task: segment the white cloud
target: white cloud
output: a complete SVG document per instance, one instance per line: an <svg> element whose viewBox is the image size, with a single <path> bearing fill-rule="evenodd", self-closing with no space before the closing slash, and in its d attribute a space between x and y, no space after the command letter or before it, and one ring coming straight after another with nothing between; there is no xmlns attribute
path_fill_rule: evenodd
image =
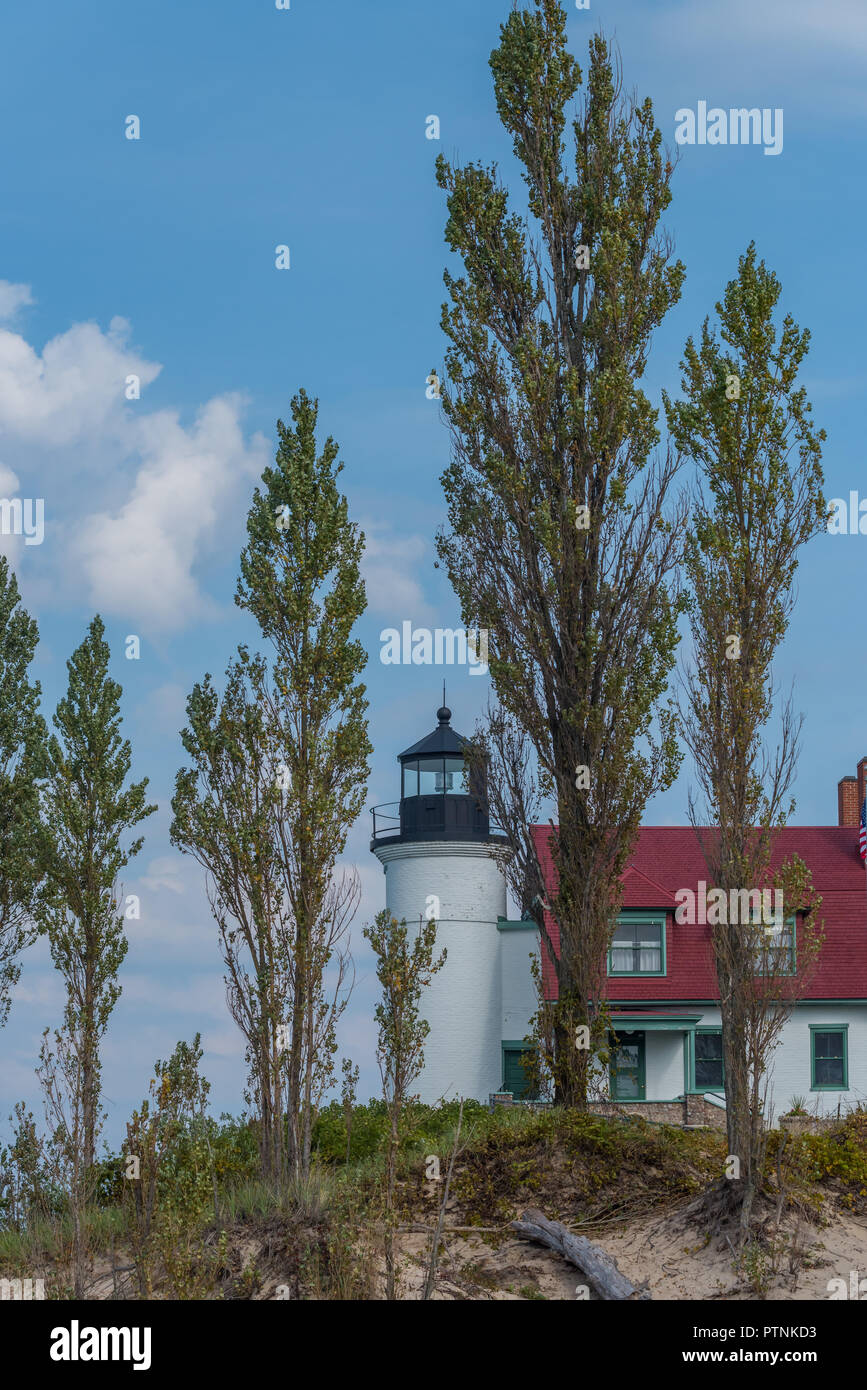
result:
<svg viewBox="0 0 867 1390"><path fill-rule="evenodd" d="M429 541L420 534L397 536L383 522L361 522L366 544L361 568L366 587L368 612L401 619L408 618L417 623L432 616L431 610L424 598L419 576L430 572L432 565Z"/></svg>
<svg viewBox="0 0 867 1390"><path fill-rule="evenodd" d="M116 316L105 333L94 323L79 323L47 342L40 355L21 335L8 330L0 330L0 434L13 440L59 449L85 438L91 447L103 440L117 442L126 439L131 452L136 446L131 434L136 424L135 403L125 400L126 377L136 375L143 391L161 372L161 364L149 362L128 346L129 323Z"/></svg>
<svg viewBox="0 0 867 1390"><path fill-rule="evenodd" d="M186 724L186 701L188 692L181 684L174 682L167 682L154 689L137 708L137 713L143 715L151 729L157 729L164 732L178 733Z"/></svg>
<svg viewBox="0 0 867 1390"><path fill-rule="evenodd" d="M185 884L183 870L186 863L180 854L157 856L150 861L147 871L138 881L141 886L155 892L163 887L176 895L183 895L190 884Z"/></svg>
<svg viewBox="0 0 867 1390"><path fill-rule="evenodd" d="M53 591L138 625L148 633L181 631L195 621L217 616L217 606L202 592L196 567L217 542L229 516L233 529L268 458L263 436L245 439L241 426L243 398L233 394L213 398L200 407L191 426L183 426L176 410L148 410L145 391L162 370L129 345L130 324L116 316L105 333L94 323L78 323L49 341L40 353L18 333L0 329L0 449L7 474L13 463L26 493L45 498L46 540L39 557L40 582L47 587L54 573ZM124 386L130 376L139 378L141 399L127 401ZM79 485L83 470L89 475L86 489ZM102 500L100 510L93 512L93 496ZM6 479L0 469L0 496Z"/></svg>
<svg viewBox="0 0 867 1390"><path fill-rule="evenodd" d="M34 304L29 284L15 283L0 279L0 321L7 322L14 320L21 308Z"/></svg>
<svg viewBox="0 0 867 1390"><path fill-rule="evenodd" d="M191 1016L197 1015L223 1019L227 1012L225 982L219 974L188 975L182 985L172 986L164 979L127 972L120 975L126 1006L145 1007L149 1015L176 1012Z"/></svg>
<svg viewBox="0 0 867 1390"><path fill-rule="evenodd" d="M833 7L810 0L730 0L723 6L696 6L693 0L675 0L665 6L640 4L626 6L619 38L627 59L641 58L665 74L668 87L684 93L689 102L702 97L717 105L773 106L792 102L792 115L809 121L832 120L865 108L863 65L867 50L867 9L860 0L837 0ZM586 44L586 30L578 16L570 37L579 50Z"/></svg>
<svg viewBox="0 0 867 1390"><path fill-rule="evenodd" d="M769 52L773 51L778 66L780 52L800 53L811 62L816 61L818 50L833 51L844 64L867 53L867 12L860 0L835 0L833 7L819 5L813 0L764 0L760 6L753 0L728 0L727 6L696 9L691 0L681 0L670 9L665 42L677 48L703 45L712 39L743 54L747 47L766 69Z"/></svg>
<svg viewBox="0 0 867 1390"><path fill-rule="evenodd" d="M62 977L57 971L50 968L50 962L47 968L34 968L32 957L28 957L26 963L28 967L14 991L12 1009L25 1008L31 1017L38 1012L40 1027L57 1022L61 1016L66 996Z"/></svg>
<svg viewBox="0 0 867 1390"><path fill-rule="evenodd" d="M0 531L0 555L5 555L15 569L18 555L24 545L23 536L16 536L13 532L7 533ZM19 483L17 475L0 460L0 497L11 499L18 495Z"/></svg>
<svg viewBox="0 0 867 1390"><path fill-rule="evenodd" d="M169 632L184 629L194 620L217 617L217 607L200 590L193 569L206 541L216 535L217 525L235 499L239 508L245 504L235 488L239 479L254 480L264 465L264 457L246 447L240 428L240 399L215 398L202 408L192 429L185 430L173 412L159 412L140 421L137 440L144 460L129 498L116 512L100 512L87 521L72 548L90 584L92 600L103 611L124 615Z"/></svg>

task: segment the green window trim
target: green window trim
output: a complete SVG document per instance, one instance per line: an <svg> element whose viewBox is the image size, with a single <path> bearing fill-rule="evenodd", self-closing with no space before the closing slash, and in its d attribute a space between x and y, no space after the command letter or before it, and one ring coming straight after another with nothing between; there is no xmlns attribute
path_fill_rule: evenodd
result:
<svg viewBox="0 0 867 1390"><path fill-rule="evenodd" d="M659 928L661 963L661 970L613 970L612 965L612 957L613 943L609 946L607 958L607 973L610 978L645 978L664 977L667 973L667 913L631 910L622 912L618 915L617 926L647 923Z"/></svg>
<svg viewBox="0 0 867 1390"><path fill-rule="evenodd" d="M810 1035L811 1091L840 1091L849 1089L848 1072L848 1023L836 1023L834 1024L809 1024ZM841 1053L832 1057L816 1059L816 1033L838 1033L842 1035ZM816 1060L822 1061L831 1060L842 1061L843 1078L842 1084L832 1083L816 1083Z"/></svg>
<svg viewBox="0 0 867 1390"><path fill-rule="evenodd" d="M710 1026L696 1027L689 1035L689 1069L688 1088L690 1093L701 1094L708 1092L718 1093L724 1091L724 1062L722 1066L722 1082L709 1085L698 1085L696 1081L696 1058L695 1037L698 1033L703 1035L714 1034L722 1038L722 1029L720 1025L716 1026Z"/></svg>

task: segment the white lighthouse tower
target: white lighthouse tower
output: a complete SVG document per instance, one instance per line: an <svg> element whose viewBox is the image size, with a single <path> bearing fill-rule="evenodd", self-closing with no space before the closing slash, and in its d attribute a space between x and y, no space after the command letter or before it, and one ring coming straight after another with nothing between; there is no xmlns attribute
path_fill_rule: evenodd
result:
<svg viewBox="0 0 867 1390"><path fill-rule="evenodd" d="M502 992L498 920L506 917L506 882L490 848L506 839L490 832L485 777L465 778L464 739L450 727L451 711L444 706L438 710L438 728L397 757L401 767L401 802L375 808L371 849L382 864L386 875L386 907L393 917L417 929L421 918L434 917L437 924L437 954L445 947L448 959L422 996L421 1013L431 1027L425 1046L425 1066L417 1087L422 1100L429 1104L459 1096L484 1100L501 1086Z"/></svg>

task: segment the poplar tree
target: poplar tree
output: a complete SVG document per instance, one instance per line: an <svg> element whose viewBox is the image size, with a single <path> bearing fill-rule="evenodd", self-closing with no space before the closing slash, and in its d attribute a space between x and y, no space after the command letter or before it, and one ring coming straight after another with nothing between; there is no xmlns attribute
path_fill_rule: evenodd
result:
<svg viewBox="0 0 867 1390"><path fill-rule="evenodd" d="M54 965L63 977L67 995L62 1035L56 1035L59 1056L68 1054L64 1074L79 1092L69 1099L70 1112L80 1112L81 1166L84 1173L94 1165L101 1085L100 1043L121 990L117 975L128 950L117 874L140 852L144 837L127 840L127 833L158 808L145 802L148 779L128 784L132 756L129 742L122 738L120 704L123 688L108 675L110 652L98 614L89 625L87 636L67 663L69 686L51 721L56 732L48 738L40 836L40 855L43 880L38 911L40 928L46 934Z"/></svg>
<svg viewBox="0 0 867 1390"><path fill-rule="evenodd" d="M284 1169L283 1119L287 1103L279 1033L291 988L291 961L288 923L278 853L284 795L279 784L280 747L269 738L265 712L256 700L254 688L265 674L262 659L251 663L249 657L231 664L222 697L208 676L194 687L187 703L188 725L181 738L193 765L178 772L173 805L172 843L195 857L208 873L210 906L217 923L226 972L227 995L231 1015L245 1036L249 1081L246 1097L256 1116L262 1173L278 1180Z"/></svg>
<svg viewBox="0 0 867 1390"><path fill-rule="evenodd" d="M42 769L46 726L39 712L40 684L27 679L38 641L38 626L21 605L16 579L5 557L0 556L0 1027L7 1021L12 991L20 975L20 954L35 938L33 912L39 879L37 856L37 830L40 816L37 779Z"/></svg>
<svg viewBox="0 0 867 1390"><path fill-rule="evenodd" d="M288 1122L288 1162L295 1175L309 1171L313 1111L333 1075L336 1020L346 1001L342 988L348 959L342 943L359 898L358 875L336 869L349 829L362 810L369 765L365 688L359 679L367 657L352 632L367 603L359 568L364 540L336 483L343 466L330 436L319 451L316 439L318 404L302 390L292 401L293 428L279 421L276 467L266 469L250 509L235 602L254 617L271 655L253 658L240 648L246 691L227 723L221 725L217 708L190 706L191 724L183 739L197 766L177 775L173 842L195 854L214 876L218 914L239 923L256 978L247 990L249 1032L261 1078L269 1072L268 1094L279 1091L276 1069L283 1070ZM243 802L258 809L262 834L237 811ZM247 761L231 751L231 742L260 751ZM263 996L255 998L262 977L257 960L268 963ZM210 752L213 736L221 740L219 759Z"/></svg>
<svg viewBox="0 0 867 1390"><path fill-rule="evenodd" d="M285 851L287 897L293 921L293 997L289 1020L288 1081L290 1100L290 1155L296 1169L309 1167L315 1029L322 1021L321 984L332 953L322 938L334 920L335 898L343 896L334 872L350 828L363 808L371 748L367 729L365 687L359 679L366 663L364 647L351 633L366 607L365 587L359 569L365 538L348 516L348 503L336 484L344 465L338 461L338 447L330 435L317 454L318 403L302 389L290 404L294 428L278 421L277 467L263 472L262 488L255 491L247 523L248 542L241 557L236 604L252 615L272 649L273 682L280 699L272 703L271 718L281 726L288 786ZM332 1030L326 1040L330 1055L337 1052Z"/></svg>
<svg viewBox="0 0 867 1390"><path fill-rule="evenodd" d="M778 327L775 317L782 286L750 244L716 309L718 326L704 320L698 345L689 338L681 365L684 398L675 404L665 397L670 427L679 447L697 464L698 477L686 557L695 661L685 676L681 716L685 741L692 755L704 806L690 797L690 818L701 843L711 882L727 895L776 888L783 893L783 922L729 921L731 913L709 915L720 1000L729 1154L739 1166L710 1196L709 1205L722 1219L738 1214L742 1239L747 1239L755 1194L761 1185L767 1111L764 1077L782 1028L805 986L821 946L822 927L809 869L795 854L782 862L773 847L795 806L790 792L795 777L803 716L795 716L791 694L781 704L776 745L766 739L775 706L773 663L794 607L794 582L802 547L827 526L820 448L826 433L815 429L805 388L797 383L811 337L787 313ZM798 916L794 934L787 919Z"/></svg>
<svg viewBox="0 0 867 1390"><path fill-rule="evenodd" d="M378 1033L376 1053L389 1120L385 1192L386 1219L385 1238L386 1296L391 1301L395 1296L395 1276L393 1228L398 1153L404 1112L411 1099L411 1088L420 1075L424 1065L424 1045L431 1026L419 1015L422 994L445 963L446 951L435 957L436 922L420 919L417 930L410 932L405 921L398 922L386 909L364 931L374 954L382 998L374 1010Z"/></svg>
<svg viewBox="0 0 867 1390"><path fill-rule="evenodd" d="M528 743L533 751L530 774L557 811L550 832L556 882L547 885L520 799L504 814L513 891L538 921L560 993L555 1018L555 1099L584 1106L595 1057L606 1050L606 954L621 900L622 873L649 796L674 781L680 760L671 710L663 702L675 657L680 600L674 588L684 506L666 512L679 460L658 453L657 414L641 387L654 330L679 297L684 271L660 227L672 172L649 102L623 96L615 56L602 36L592 38L583 100L581 70L566 48L566 11L556 0L513 11L490 58L498 117L511 138L525 186L526 210L500 179L497 165L436 163L439 184L448 194L447 243L462 259L463 275L444 274L451 302L443 307L442 326L449 341L441 400L452 438L452 462L443 477L450 525L437 544L468 627L488 628L490 671L501 723L491 742ZM490 748L492 780L505 773L503 798L510 801L507 771ZM576 1047L576 1027L590 1027L590 1048Z"/></svg>

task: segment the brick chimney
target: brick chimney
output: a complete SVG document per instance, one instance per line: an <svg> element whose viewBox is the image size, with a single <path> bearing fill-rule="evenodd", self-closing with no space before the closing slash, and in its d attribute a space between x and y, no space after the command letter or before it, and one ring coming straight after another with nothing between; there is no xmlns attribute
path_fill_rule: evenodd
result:
<svg viewBox="0 0 867 1390"><path fill-rule="evenodd" d="M864 799L867 780L867 757L863 757L857 765L857 776L846 776L838 782L838 825L842 826L858 828L860 824L860 812Z"/></svg>
<svg viewBox="0 0 867 1390"><path fill-rule="evenodd" d="M857 827L860 822L860 809L858 803L858 782L855 776L850 775L841 779L838 783L838 825L842 827Z"/></svg>

